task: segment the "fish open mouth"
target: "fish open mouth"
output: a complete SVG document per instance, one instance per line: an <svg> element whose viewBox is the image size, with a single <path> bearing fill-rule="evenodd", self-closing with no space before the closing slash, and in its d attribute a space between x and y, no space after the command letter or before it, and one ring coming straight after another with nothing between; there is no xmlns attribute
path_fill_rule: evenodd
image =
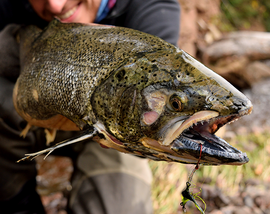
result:
<svg viewBox="0 0 270 214"><path fill-rule="evenodd" d="M240 165L248 162L249 160L246 154L235 148L219 137L214 134L218 129L224 125L232 122L236 120L241 116L237 115L231 115L229 116L220 116L194 123L189 127L182 132L171 144L170 148L181 157L186 157L189 163L192 162L196 162L200 155L201 143L202 147L201 159L200 163L204 164L215 165L227 164L232 165Z"/></svg>

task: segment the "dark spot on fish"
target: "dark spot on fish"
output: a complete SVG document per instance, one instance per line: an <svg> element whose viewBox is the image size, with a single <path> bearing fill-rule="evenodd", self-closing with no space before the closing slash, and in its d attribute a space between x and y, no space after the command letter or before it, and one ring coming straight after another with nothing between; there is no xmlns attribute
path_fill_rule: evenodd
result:
<svg viewBox="0 0 270 214"><path fill-rule="evenodd" d="M158 69L157 65L152 65L152 72L158 71Z"/></svg>

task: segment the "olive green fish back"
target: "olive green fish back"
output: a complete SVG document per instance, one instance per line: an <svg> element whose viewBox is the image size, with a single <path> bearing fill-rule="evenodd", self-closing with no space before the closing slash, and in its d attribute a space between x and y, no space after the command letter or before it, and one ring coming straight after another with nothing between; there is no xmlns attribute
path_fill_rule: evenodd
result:
<svg viewBox="0 0 270 214"><path fill-rule="evenodd" d="M131 56L140 52L150 52L155 50L174 47L173 46L154 36L125 28L119 28L100 26L92 26L75 23L71 24L64 24L55 19L46 29L42 31L34 26L29 26L22 29L20 33L21 44L22 74L18 80L19 88L17 99L17 108L21 111L26 113L36 119L47 119L57 114L61 114L73 120L77 125L83 127L82 118L86 118L88 124L94 123L96 119L93 113L90 100L95 88L101 84L114 71ZM34 110L39 108L39 112Z"/></svg>

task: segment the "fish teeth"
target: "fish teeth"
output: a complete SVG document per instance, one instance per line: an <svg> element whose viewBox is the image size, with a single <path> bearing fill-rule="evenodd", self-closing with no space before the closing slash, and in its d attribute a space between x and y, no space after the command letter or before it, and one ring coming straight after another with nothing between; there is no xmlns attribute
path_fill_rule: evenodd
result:
<svg viewBox="0 0 270 214"><path fill-rule="evenodd" d="M237 121L239 118L237 118L227 123L228 124L230 124Z"/></svg>
<svg viewBox="0 0 270 214"><path fill-rule="evenodd" d="M180 122L175 123L171 128L166 131L165 137L163 141L158 141L163 145L171 145L169 144L178 137L184 130L192 128L199 122L208 120L215 117L219 116L219 113L215 111L206 110L204 111L197 112L187 119L187 120Z"/></svg>

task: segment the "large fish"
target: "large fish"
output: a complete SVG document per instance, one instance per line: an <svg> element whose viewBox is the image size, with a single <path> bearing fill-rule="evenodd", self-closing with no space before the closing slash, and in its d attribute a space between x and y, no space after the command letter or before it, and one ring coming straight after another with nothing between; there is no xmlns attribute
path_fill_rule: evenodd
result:
<svg viewBox="0 0 270 214"><path fill-rule="evenodd" d="M146 157L151 159L196 164L200 156L200 163L211 165L227 164L238 165L248 162L248 156L230 145L222 139L214 135L219 128L251 112L252 105L249 99L224 79L206 67L182 50L154 36L134 30L119 27L92 26L80 24L64 24L54 19L43 31L34 26L29 26L22 28L19 34L22 71L14 89L14 104L17 111L31 125L39 126L52 130L74 130L85 129L79 137L60 143L55 146L33 154L28 154L24 159L31 158L43 153L51 152L55 149L87 138L91 138L104 146L116 149L123 152Z"/></svg>

